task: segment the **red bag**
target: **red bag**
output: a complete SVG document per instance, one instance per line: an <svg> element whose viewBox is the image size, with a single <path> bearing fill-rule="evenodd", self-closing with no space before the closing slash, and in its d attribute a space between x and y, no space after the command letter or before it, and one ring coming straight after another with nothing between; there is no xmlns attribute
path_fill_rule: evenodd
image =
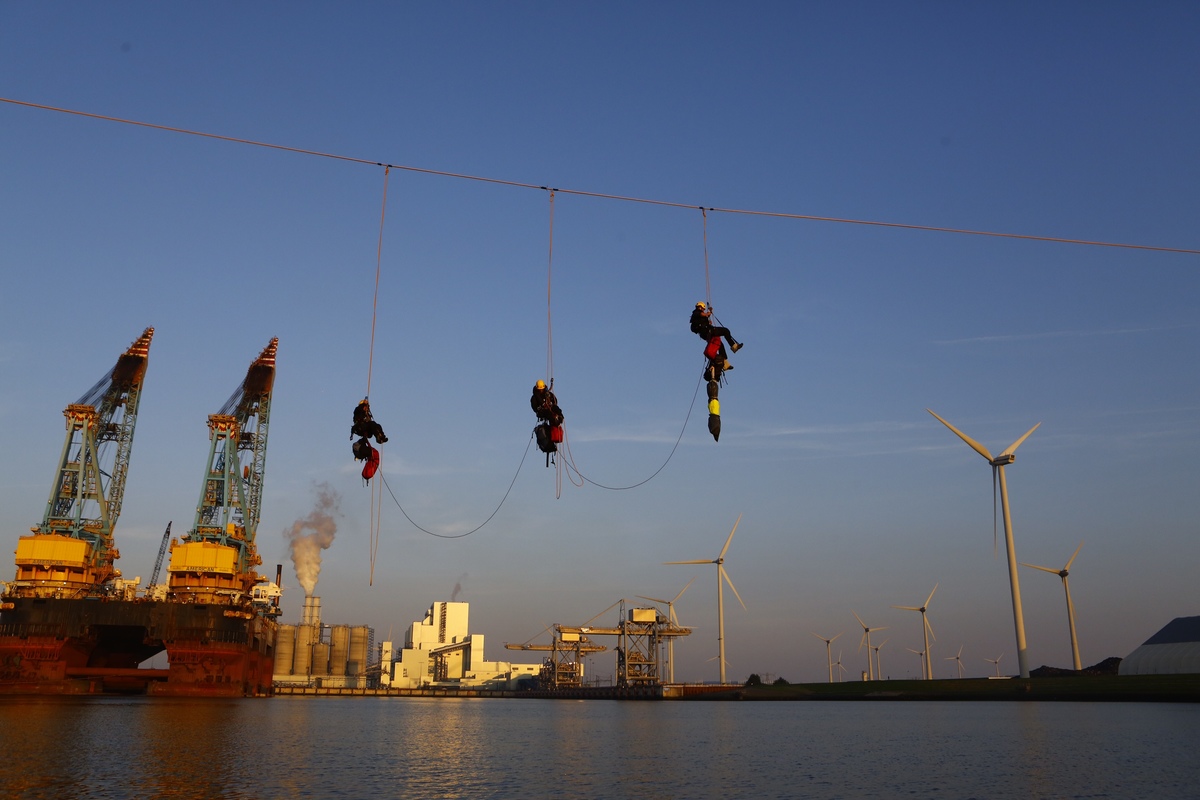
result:
<svg viewBox="0 0 1200 800"><path fill-rule="evenodd" d="M369 455L362 471L362 477L369 481L376 473L380 464L380 455L378 450L372 447Z"/></svg>
<svg viewBox="0 0 1200 800"><path fill-rule="evenodd" d="M721 339L718 335L709 340L704 352L704 356L709 359L712 359L716 357L720 349Z"/></svg>
<svg viewBox="0 0 1200 800"><path fill-rule="evenodd" d="M557 444L563 442L564 434L563 428L560 426L552 426L550 429L551 441Z"/></svg>

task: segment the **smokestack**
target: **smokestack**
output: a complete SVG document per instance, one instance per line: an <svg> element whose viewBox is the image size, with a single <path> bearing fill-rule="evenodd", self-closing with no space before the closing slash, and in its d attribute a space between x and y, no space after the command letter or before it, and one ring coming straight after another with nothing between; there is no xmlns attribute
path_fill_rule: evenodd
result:
<svg viewBox="0 0 1200 800"><path fill-rule="evenodd" d="M308 595L304 599L302 612L301 625L311 626L319 630L321 622L320 597ZM317 641L316 636L312 641Z"/></svg>
<svg viewBox="0 0 1200 800"><path fill-rule="evenodd" d="M330 547L338 530L334 517L338 512L341 496L326 483L315 484L316 499L314 507L307 516L295 522L283 533L288 542L297 578L307 597L314 593L321 565L321 552Z"/></svg>

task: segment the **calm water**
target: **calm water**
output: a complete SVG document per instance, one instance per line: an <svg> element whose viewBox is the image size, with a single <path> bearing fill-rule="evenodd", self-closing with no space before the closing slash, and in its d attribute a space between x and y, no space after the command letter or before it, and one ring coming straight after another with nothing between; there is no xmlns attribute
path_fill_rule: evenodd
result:
<svg viewBox="0 0 1200 800"><path fill-rule="evenodd" d="M898 798L1194 798L1200 796L1200 706L1159 704L1006 703L660 702L386 699L297 699L194 701L163 699L66 699L0 698L0 798Z"/></svg>

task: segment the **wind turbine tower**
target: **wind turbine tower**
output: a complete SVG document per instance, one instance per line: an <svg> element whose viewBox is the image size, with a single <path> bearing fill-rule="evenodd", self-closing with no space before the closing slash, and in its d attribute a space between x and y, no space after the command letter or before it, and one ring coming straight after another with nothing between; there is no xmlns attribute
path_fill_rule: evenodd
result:
<svg viewBox="0 0 1200 800"><path fill-rule="evenodd" d="M930 635L936 640L929 622L926 615L927 608L938 586L937 583L928 597L926 603L919 607L890 606L896 609L918 611L921 615L924 639L925 671L927 680L932 680L931 653L929 642Z"/></svg>
<svg viewBox="0 0 1200 800"><path fill-rule="evenodd" d="M922 673L922 679L926 679L926 671L925 652L919 651L906 647L906 650L914 654L918 655L920 668Z"/></svg>
<svg viewBox="0 0 1200 800"><path fill-rule="evenodd" d="M874 667L871 656L871 647L869 634L874 631L886 630L887 626L875 628L868 627L852 609L852 614L862 627L864 632L863 637L860 641L859 652L866 644L868 657L868 680L874 680Z"/></svg>
<svg viewBox="0 0 1200 800"><path fill-rule="evenodd" d="M989 659L985 658L984 660L995 665L996 669L996 677L1000 677L999 663L1003 656L1003 653L995 659Z"/></svg>
<svg viewBox="0 0 1200 800"><path fill-rule="evenodd" d="M875 668L875 672L877 679L882 680L883 676L879 651L889 640L886 640L878 645L874 646L876 663Z"/></svg>
<svg viewBox="0 0 1200 800"><path fill-rule="evenodd" d="M675 602L682 596L694 581L694 576L672 600L663 600L645 596L638 596L639 598L649 600L653 602L666 604L668 610L668 618L671 625L675 627L679 627L678 621L673 607ZM667 638L667 647L668 679L671 684L675 683L674 669L673 646L676 637L672 636Z"/></svg>
<svg viewBox="0 0 1200 800"><path fill-rule="evenodd" d="M717 568L718 590L718 612L719 676L721 685L726 683L726 670L724 624L723 599L723 583L727 582L729 586L744 609L745 605L728 575L724 567L724 558L739 524L741 516L740 513L717 559L711 560L694 560L670 562L663 562L671 565L715 564Z"/></svg>
<svg viewBox="0 0 1200 800"><path fill-rule="evenodd" d="M957 662L958 676L961 680L963 676L963 667L961 659L961 655L963 648L962 644L956 656L946 657L945 660L953 660Z"/></svg>
<svg viewBox="0 0 1200 800"><path fill-rule="evenodd" d="M822 637L815 633L810 632L812 635L826 643L827 647L827 654L829 678L829 683L833 683L833 663L831 655L831 643L842 635L844 632L840 633L829 639Z"/></svg>
<svg viewBox="0 0 1200 800"><path fill-rule="evenodd" d="M1068 577L1070 568L1082 545L1082 541L1064 567L1060 570L1055 570L1047 567L1024 563L1021 565L1060 576L1065 591L1074 669L1078 671L1082 670L1078 646L1072 600L1069 592Z"/></svg>
<svg viewBox="0 0 1200 800"><path fill-rule="evenodd" d="M1029 678L1029 673L1026 649L1026 642L1014 544L1007 488L1004 467L1014 462L1016 449L1041 425L1040 421L999 455L994 458L986 448L957 429L930 409L925 409L989 462L993 469L993 478L994 486L998 483L1002 509L1012 600L1019 672L1021 678Z"/></svg>

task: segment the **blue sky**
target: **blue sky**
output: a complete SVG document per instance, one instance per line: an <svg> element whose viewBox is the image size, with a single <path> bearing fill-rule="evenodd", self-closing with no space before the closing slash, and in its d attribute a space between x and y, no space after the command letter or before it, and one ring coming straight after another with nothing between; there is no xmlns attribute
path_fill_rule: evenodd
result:
<svg viewBox="0 0 1200 800"><path fill-rule="evenodd" d="M992 557L989 467L923 410L930 407L997 453L1039 421L1008 473L1018 560L1060 567L1083 540L1071 577L1084 664L1128 653L1174 616L1195 614L1200 424L1200 256L709 212L708 261L715 311L746 344L722 393L723 437L710 440L699 401L670 464L646 486L624 492L562 486L534 450L497 516L477 534L449 542L417 531L387 498L374 583L368 587L370 490L362 487L346 436L352 406L366 391L383 169L0 103L0 520L10 543L40 519L62 436L62 413L148 324L157 327L118 536L124 573L148 577L165 523L190 528L207 447L206 423L273 335L281 339L259 547L267 566L287 559L283 531L310 510L318 482L341 494L339 529L317 584L329 621L370 625L395 637L458 584L494 660L550 623L579 624L621 597L671 597L698 574L676 611L696 632L676 648L681 678L716 678L715 571L661 563L715 556L741 513L726 565L749 610L727 605L728 671L822 680L825 647L808 633L838 634L852 675L865 666L851 612L885 626L884 673L916 675L920 623L890 605L917 605L938 585L930 611L937 674L949 676L960 644L969 675L1016 663L1006 563ZM553 205L553 373L577 467L600 484L635 484L666 461L687 415L702 360L686 316L706 290L702 206L1198 249L1200 13L1193 4L720 4L46 4L0 4L0 97L423 169L685 204L683 209L559 193ZM370 398L390 437L382 467L404 508L422 526L448 535L471 529L491 513L512 480L534 421L526 403L532 382L546 376L549 203L545 192L394 169L389 178ZM1062 590L1055 576L1021 571L1030 665L1071 665ZM288 568L284 619L298 619L301 595ZM612 674L611 656L599 656L593 671Z"/></svg>

